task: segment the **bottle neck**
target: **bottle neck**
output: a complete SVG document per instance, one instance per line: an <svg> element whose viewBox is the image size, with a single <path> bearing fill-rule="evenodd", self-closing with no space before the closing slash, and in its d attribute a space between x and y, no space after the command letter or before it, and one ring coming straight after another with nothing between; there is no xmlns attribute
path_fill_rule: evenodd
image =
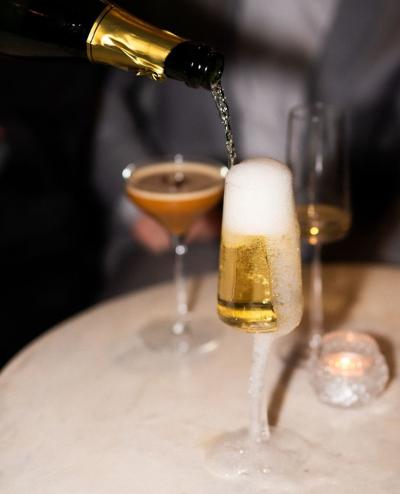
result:
<svg viewBox="0 0 400 494"><path fill-rule="evenodd" d="M187 41L167 31L162 30L146 23L120 8L109 4L99 16L91 28L87 41L87 55L89 60L96 63L103 63L127 70L135 70L138 75L145 75L155 80L160 80L168 77L182 81L191 87L202 87L209 89L213 83L220 79L223 69L223 57L208 46Z"/></svg>
<svg viewBox="0 0 400 494"><path fill-rule="evenodd" d="M209 46L188 41L184 41L173 48L167 57L164 64L166 76L175 79L183 81L189 86L194 88L201 87L208 89L221 78L224 66L224 60L222 55L216 52Z"/></svg>
<svg viewBox="0 0 400 494"><path fill-rule="evenodd" d="M152 26L121 9L109 4L96 20L89 34L87 41L87 56L91 62L103 63L127 70L136 70L138 75L146 75L155 80L164 79L166 76L164 72L164 61L173 48L185 40L175 35Z"/></svg>

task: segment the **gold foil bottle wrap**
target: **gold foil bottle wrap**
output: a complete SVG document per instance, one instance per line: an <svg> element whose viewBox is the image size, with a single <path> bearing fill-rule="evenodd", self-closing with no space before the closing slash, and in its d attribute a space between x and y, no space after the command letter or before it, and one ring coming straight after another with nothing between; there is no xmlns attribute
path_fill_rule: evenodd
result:
<svg viewBox="0 0 400 494"><path fill-rule="evenodd" d="M87 52L88 58L91 62L108 64L126 70L136 70L138 75L146 75L155 80L165 79L164 68L164 61L172 49L178 44L185 40L167 31L159 29L144 22L119 8L109 5L100 15L92 27L87 40Z"/></svg>

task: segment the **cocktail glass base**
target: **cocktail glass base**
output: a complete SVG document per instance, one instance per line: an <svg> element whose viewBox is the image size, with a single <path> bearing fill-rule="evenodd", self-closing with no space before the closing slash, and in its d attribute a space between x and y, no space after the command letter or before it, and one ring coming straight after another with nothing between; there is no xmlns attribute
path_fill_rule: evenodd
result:
<svg viewBox="0 0 400 494"><path fill-rule="evenodd" d="M176 321L172 318L166 318L154 321L143 327L140 333L141 338L147 348L152 351L182 355L196 353L208 353L216 350L223 333L222 329L218 327L215 319L201 318L191 320L185 323L184 328L176 328Z"/></svg>

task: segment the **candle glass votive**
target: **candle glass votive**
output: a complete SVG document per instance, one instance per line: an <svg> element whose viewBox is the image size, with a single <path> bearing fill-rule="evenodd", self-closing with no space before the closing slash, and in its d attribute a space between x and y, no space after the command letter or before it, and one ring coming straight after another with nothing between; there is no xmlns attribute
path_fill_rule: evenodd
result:
<svg viewBox="0 0 400 494"><path fill-rule="evenodd" d="M386 386L389 376L387 363L376 342L372 337L364 333L348 331L337 331L326 334L322 339L319 350L310 361L311 371L311 382L320 400L330 405L345 408L365 405L382 393Z"/></svg>

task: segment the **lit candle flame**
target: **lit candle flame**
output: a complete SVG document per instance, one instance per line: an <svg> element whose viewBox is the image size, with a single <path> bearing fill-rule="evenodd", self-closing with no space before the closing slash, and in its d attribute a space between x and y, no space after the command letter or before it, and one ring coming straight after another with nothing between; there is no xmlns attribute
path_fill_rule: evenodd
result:
<svg viewBox="0 0 400 494"><path fill-rule="evenodd" d="M325 366L333 375L349 377L360 377L364 375L372 365L372 357L352 352L338 352L336 353L328 354L323 356L322 359Z"/></svg>

